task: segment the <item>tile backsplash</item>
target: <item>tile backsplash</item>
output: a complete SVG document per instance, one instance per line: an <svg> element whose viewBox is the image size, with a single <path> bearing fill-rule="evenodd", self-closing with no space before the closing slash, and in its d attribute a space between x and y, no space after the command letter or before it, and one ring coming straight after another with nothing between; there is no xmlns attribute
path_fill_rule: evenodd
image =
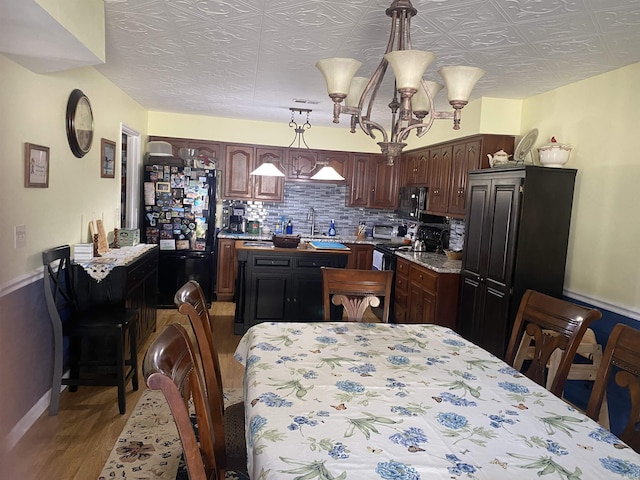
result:
<svg viewBox="0 0 640 480"><path fill-rule="evenodd" d="M292 220L294 234L309 235L311 231L311 222L307 220L309 209L313 208L315 212L315 234L322 234L328 231L331 219L335 220L337 235L355 235L359 222L365 222L367 226L367 235L371 236L371 230L374 224L389 224L398 225L404 223L392 210L346 207L347 185L285 182L284 201L276 203L253 201L242 202L229 200L223 200L223 210L234 204L240 203L245 206L246 219L259 221L261 226L267 226L274 232L277 221L284 215L285 221ZM451 219L450 249L461 249L464 239L464 221Z"/></svg>
<svg viewBox="0 0 640 480"><path fill-rule="evenodd" d="M252 201L242 202L227 200L223 200L223 208L238 203L245 205L247 220L259 220L261 227L267 225L273 233L277 221L283 216L287 220L292 220L294 234L310 234L311 228L311 222L307 220L309 209L313 208L315 212L315 234L327 233L330 221L335 220L337 235L355 235L359 222L366 222L369 235L374 224L384 223L395 224L403 223L392 210L346 207L347 186L343 185L285 182L284 201L275 203Z"/></svg>

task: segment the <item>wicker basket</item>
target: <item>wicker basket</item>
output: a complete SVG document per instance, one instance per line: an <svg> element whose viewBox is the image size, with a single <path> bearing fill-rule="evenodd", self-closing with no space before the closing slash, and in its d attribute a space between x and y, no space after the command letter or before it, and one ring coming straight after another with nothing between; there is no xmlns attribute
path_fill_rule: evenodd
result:
<svg viewBox="0 0 640 480"><path fill-rule="evenodd" d="M455 260L461 260L462 258L462 251L458 251L446 250L445 253L448 259Z"/></svg>
<svg viewBox="0 0 640 480"><path fill-rule="evenodd" d="M282 248L297 248L300 242L300 235L272 235L272 241L275 247Z"/></svg>

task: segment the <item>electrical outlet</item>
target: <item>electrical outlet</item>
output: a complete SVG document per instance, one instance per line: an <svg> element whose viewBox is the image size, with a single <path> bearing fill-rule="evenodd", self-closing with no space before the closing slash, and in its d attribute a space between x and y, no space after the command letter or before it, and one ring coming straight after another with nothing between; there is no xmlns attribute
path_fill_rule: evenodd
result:
<svg viewBox="0 0 640 480"><path fill-rule="evenodd" d="M26 247L27 243L26 225L22 224L23 225L18 225L14 227L14 248L21 248Z"/></svg>

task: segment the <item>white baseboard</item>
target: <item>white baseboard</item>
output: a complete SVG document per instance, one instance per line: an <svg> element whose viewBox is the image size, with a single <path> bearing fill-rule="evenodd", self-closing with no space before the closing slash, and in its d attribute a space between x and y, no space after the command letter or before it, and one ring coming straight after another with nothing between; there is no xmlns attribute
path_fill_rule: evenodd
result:
<svg viewBox="0 0 640 480"><path fill-rule="evenodd" d="M16 424L5 438L5 448L10 452L22 438L28 430L32 427L42 414L48 410L50 400L51 390L48 390L36 403ZM61 386L61 392L67 388L67 384L66 385ZM63 376L68 379L68 372Z"/></svg>
<svg viewBox="0 0 640 480"><path fill-rule="evenodd" d="M610 311L629 318L640 321L640 312L630 309L612 304L602 300L596 299L564 288L563 294L568 297L602 309Z"/></svg>

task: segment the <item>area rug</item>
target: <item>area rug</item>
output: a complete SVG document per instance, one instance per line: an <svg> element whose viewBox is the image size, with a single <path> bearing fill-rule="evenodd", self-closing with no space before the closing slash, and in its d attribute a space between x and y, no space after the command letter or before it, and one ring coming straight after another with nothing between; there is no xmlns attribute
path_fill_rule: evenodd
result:
<svg viewBox="0 0 640 480"><path fill-rule="evenodd" d="M161 391L146 389L143 393L111 452L98 480L122 479L137 480L187 480L188 476L183 458L182 447L170 409ZM230 405L242 400L242 389L229 389L225 394L225 404ZM233 474L227 473L226 480L232 480L238 478Z"/></svg>

